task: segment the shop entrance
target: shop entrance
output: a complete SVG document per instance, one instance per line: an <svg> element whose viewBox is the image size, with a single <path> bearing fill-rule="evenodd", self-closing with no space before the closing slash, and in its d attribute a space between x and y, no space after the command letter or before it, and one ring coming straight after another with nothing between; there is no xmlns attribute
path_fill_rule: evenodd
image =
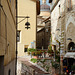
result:
<svg viewBox="0 0 75 75"><path fill-rule="evenodd" d="M71 58L65 58L63 61L63 63L64 69L63 69L65 73L66 71L68 75L69 75L70 72L74 72L72 73L75 74L75 59Z"/></svg>

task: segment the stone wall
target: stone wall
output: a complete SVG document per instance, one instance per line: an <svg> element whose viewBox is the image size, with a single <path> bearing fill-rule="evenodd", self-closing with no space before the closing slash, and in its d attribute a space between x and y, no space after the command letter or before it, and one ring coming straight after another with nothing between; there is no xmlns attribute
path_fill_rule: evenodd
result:
<svg viewBox="0 0 75 75"><path fill-rule="evenodd" d="M72 6L71 10L68 10L68 2L65 0L61 1L63 0L60 1L61 5L61 24L62 28L61 26L61 31L64 31L63 36L64 34L63 38L64 37L63 39L64 43L64 50L67 51L68 51L68 45L70 42L70 40L66 40L69 38L73 39L72 40L72 42L74 42L75 44L75 35L74 37L75 33L74 31L75 27L75 1L73 0L72 1Z"/></svg>
<svg viewBox="0 0 75 75"><path fill-rule="evenodd" d="M37 33L37 49L42 49L43 46L43 49L48 49L48 47L50 43L50 39L51 33L50 35L51 30L50 27L50 23L46 24L44 28L43 28L39 31Z"/></svg>

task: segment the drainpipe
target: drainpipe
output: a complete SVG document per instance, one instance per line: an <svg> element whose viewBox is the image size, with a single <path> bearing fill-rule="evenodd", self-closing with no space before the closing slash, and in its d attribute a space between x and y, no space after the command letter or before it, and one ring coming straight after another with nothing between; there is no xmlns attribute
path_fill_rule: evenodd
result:
<svg viewBox="0 0 75 75"><path fill-rule="evenodd" d="M16 1L16 57L15 68L15 75L17 75L17 0Z"/></svg>

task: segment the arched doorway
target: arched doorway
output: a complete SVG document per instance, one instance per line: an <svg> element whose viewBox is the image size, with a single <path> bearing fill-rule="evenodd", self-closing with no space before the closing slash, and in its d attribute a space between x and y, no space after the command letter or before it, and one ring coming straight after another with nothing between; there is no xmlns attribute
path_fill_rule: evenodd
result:
<svg viewBox="0 0 75 75"><path fill-rule="evenodd" d="M70 42L68 45L68 49L69 51L74 50L75 50L75 46L74 42Z"/></svg>
<svg viewBox="0 0 75 75"><path fill-rule="evenodd" d="M74 32L75 28L75 25L71 22L69 23L68 24L66 29L66 51L67 49L70 50L74 50L74 46L73 48L75 41L75 35L74 37L75 33L75 30ZM71 42L71 40L67 40L69 38L73 39L72 40ZM73 46L72 47L72 45L73 45Z"/></svg>

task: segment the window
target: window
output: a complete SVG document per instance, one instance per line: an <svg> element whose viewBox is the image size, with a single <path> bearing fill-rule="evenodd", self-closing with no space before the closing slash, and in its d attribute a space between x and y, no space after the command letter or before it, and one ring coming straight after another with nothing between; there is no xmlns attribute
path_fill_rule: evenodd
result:
<svg viewBox="0 0 75 75"><path fill-rule="evenodd" d="M20 31L17 31L17 42L21 41L20 40Z"/></svg>
<svg viewBox="0 0 75 75"><path fill-rule="evenodd" d="M27 48L25 48L24 52L27 52Z"/></svg>
<svg viewBox="0 0 75 75"><path fill-rule="evenodd" d="M25 45L24 48L24 52L27 52L28 46L29 45Z"/></svg>
<svg viewBox="0 0 75 75"><path fill-rule="evenodd" d="M69 12L72 8L72 1L70 0L68 0L67 4L68 3L67 7L68 5L68 10Z"/></svg>

